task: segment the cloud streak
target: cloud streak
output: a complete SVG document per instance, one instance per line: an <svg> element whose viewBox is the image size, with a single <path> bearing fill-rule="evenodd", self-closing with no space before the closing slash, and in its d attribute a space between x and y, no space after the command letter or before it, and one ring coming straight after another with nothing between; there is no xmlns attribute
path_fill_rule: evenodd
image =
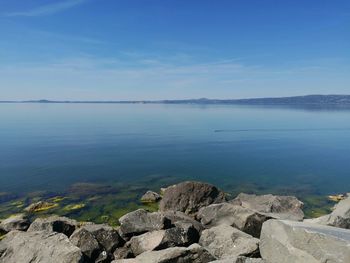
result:
<svg viewBox="0 0 350 263"><path fill-rule="evenodd" d="M16 12L9 13L4 16L11 17L30 17L43 16L50 15L69 9L82 4L87 1L85 0L69 0L65 1L62 1L58 3L56 3L40 6L29 10Z"/></svg>
<svg viewBox="0 0 350 263"><path fill-rule="evenodd" d="M176 62L172 59L148 57L134 58L133 63L120 57L102 58L87 56L80 56L73 58L65 58L45 63L31 64L19 64L0 66L0 91L3 95L3 100L38 98L83 100L106 99L124 100L135 99L179 99L195 97L224 98L233 98L294 95L312 93L312 87L318 87L319 93L327 93L331 87L337 87L335 92L344 93L348 88L349 81L346 72L335 72L327 68L310 66L302 68L298 66L284 69L278 68L268 68L263 66L238 63L235 59L201 62L195 61L183 63ZM11 87L10 91L5 87Z"/></svg>

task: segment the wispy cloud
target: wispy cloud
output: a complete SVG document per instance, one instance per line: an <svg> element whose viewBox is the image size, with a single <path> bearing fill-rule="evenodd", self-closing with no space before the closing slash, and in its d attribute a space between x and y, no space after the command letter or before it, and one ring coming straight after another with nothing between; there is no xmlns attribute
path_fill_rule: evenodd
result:
<svg viewBox="0 0 350 263"><path fill-rule="evenodd" d="M84 3L87 0L68 0L64 1L61 1L57 3L50 4L36 7L30 10L14 12L5 14L5 16L12 17L16 17L20 16L29 17L42 16L54 14L74 7Z"/></svg>

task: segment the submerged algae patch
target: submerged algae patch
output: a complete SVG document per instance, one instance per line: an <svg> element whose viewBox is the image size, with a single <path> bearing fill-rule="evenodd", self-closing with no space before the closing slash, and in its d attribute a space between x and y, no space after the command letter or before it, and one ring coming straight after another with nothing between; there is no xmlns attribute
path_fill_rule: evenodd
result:
<svg viewBox="0 0 350 263"><path fill-rule="evenodd" d="M78 204L71 204L64 207L63 210L70 211L74 210L78 210L84 208L86 205L82 203Z"/></svg>
<svg viewBox="0 0 350 263"><path fill-rule="evenodd" d="M318 217L331 213L332 210L331 210L335 203L331 201L327 198L323 196L307 196L301 199L304 203L304 209L305 217L308 218L313 218Z"/></svg>
<svg viewBox="0 0 350 263"><path fill-rule="evenodd" d="M66 199L68 197L59 196L55 196L57 197L50 198L49 200L55 203L58 203Z"/></svg>

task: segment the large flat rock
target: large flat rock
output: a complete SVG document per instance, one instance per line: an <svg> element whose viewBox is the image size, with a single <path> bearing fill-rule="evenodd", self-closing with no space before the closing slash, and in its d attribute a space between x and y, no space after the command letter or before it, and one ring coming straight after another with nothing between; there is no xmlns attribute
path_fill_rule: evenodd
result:
<svg viewBox="0 0 350 263"><path fill-rule="evenodd" d="M83 255L80 249L72 244L64 234L45 231L33 232L11 231L0 243L0 262L3 263L77 263L83 263Z"/></svg>
<svg viewBox="0 0 350 263"><path fill-rule="evenodd" d="M262 257L266 262L273 263L326 263L345 263L350 262L350 230L309 223L283 220L269 220L263 224L260 243L260 252Z"/></svg>
<svg viewBox="0 0 350 263"><path fill-rule="evenodd" d="M203 208L198 211L197 217L205 227L212 227L222 225L227 225L232 226L255 237L259 237L260 235L262 224L267 220L271 218L261 213L254 210L229 203L221 203L219 204L213 204Z"/></svg>
<svg viewBox="0 0 350 263"><path fill-rule="evenodd" d="M139 209L129 213L123 216L119 219L120 225L120 232L124 238L129 238L133 236L142 234L149 231L160 230L168 228L171 226L171 221L166 217L165 217L163 213L156 212L150 213L143 209Z"/></svg>
<svg viewBox="0 0 350 263"><path fill-rule="evenodd" d="M220 225L203 231L198 243L208 250L211 254L220 259L230 258L234 257L245 256L255 256L259 255L259 239L253 237L237 229L227 225Z"/></svg>
<svg viewBox="0 0 350 263"><path fill-rule="evenodd" d="M215 260L215 257L210 254L207 250L197 244L194 244L187 248L183 247L175 247L161 250L157 251L153 251L145 252L133 259L127 259L115 260L111 263L206 263Z"/></svg>
<svg viewBox="0 0 350 263"><path fill-rule="evenodd" d="M304 214L302 210L304 204L294 196L281 196L269 194L265 195L260 195L240 193L235 199L230 202L241 206L247 208L263 213L270 217L278 219L284 219L300 221L304 218Z"/></svg>

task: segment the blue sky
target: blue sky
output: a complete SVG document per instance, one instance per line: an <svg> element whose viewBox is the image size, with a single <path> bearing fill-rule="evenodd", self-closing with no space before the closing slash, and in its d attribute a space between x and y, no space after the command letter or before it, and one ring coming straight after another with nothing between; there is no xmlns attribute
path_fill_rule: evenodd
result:
<svg viewBox="0 0 350 263"><path fill-rule="evenodd" d="M35 99L45 98L50 99L115 100L136 99L169 99L205 97L212 98L233 98L319 94L350 94L350 1L345 0L203 0L10 0L0 0L0 100Z"/></svg>

